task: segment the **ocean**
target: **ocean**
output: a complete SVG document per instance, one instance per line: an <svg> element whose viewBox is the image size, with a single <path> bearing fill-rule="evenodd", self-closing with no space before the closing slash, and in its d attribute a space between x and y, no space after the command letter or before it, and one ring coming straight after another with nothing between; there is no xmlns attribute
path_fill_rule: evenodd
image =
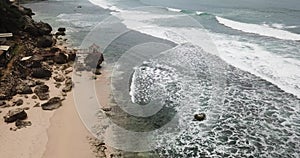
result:
<svg viewBox="0 0 300 158"><path fill-rule="evenodd" d="M125 151L143 152L151 149L161 157L295 157L299 157L300 139L300 1L296 0L281 1L277 0L229 0L225 1L217 0L122 0L51 0L41 2L26 4L38 14L33 18L51 23L55 29L61 26L66 27L68 36L72 45L79 48L85 48L94 43L100 45L108 63L115 65L112 78L112 88L115 99L121 109L133 116L127 118L131 124L126 123L117 125L125 128L129 131L140 132L126 135L121 132L123 137L133 137L130 142L111 142L112 146ZM207 117L203 122L193 121L193 116L198 113L205 113ZM140 137L147 139L147 145L144 141Z"/></svg>

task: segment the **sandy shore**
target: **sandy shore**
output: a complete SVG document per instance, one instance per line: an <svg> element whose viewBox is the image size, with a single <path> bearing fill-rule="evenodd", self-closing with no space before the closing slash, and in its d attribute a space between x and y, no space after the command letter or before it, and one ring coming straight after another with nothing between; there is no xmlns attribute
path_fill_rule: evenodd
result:
<svg viewBox="0 0 300 158"><path fill-rule="evenodd" d="M86 128L80 118L75 106L74 99L72 93L70 93L65 101L63 102L64 106L57 110L54 115L50 120L51 124L48 130L49 141L48 141L45 152L43 156L45 158L84 158L91 158L97 155L92 147L88 138L94 138L90 132ZM102 73L95 82L97 87L96 90L97 96L100 103L103 107L108 107L109 103L110 93L110 70L103 68ZM106 155L110 155L111 151L109 147L106 151Z"/></svg>

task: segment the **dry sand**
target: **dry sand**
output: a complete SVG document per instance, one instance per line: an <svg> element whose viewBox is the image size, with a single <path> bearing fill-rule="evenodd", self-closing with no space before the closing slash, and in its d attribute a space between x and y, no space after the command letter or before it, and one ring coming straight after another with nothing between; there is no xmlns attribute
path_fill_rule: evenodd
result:
<svg viewBox="0 0 300 158"><path fill-rule="evenodd" d="M93 138L82 122L78 114L75 106L72 92L71 91L62 103L64 105L58 109L51 111L46 111L39 107L32 107L38 103L42 103L47 102L30 98L34 94L28 95L27 99L20 95L15 96L13 100L21 98L25 101L21 108L27 107L31 108L27 111L28 117L26 120L33 122L31 126L14 131L10 131L10 127L14 127L14 123L7 124L2 119L0 122L0 158L39 158L43 157L48 158L93 158L95 155L87 137ZM108 107L110 99L110 70L103 68L102 73L96 81L98 100L103 107ZM61 96L61 88L56 88L54 82L55 82L52 77L49 81L43 80L50 88L50 97ZM9 110L17 107L8 107L6 108L1 108L0 119L5 115ZM106 151L106 155L110 155L112 149L108 148Z"/></svg>

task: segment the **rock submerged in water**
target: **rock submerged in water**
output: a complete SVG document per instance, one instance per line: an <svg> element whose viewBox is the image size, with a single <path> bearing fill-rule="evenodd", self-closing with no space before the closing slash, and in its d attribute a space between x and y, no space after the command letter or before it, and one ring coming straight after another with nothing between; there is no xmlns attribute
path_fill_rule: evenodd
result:
<svg viewBox="0 0 300 158"><path fill-rule="evenodd" d="M194 116L194 120L197 121L202 121L206 119L206 114L204 113L198 113L200 114L195 114Z"/></svg>
<svg viewBox="0 0 300 158"><path fill-rule="evenodd" d="M9 110L9 111L4 117L4 121L8 123L9 123L19 120L23 120L27 118L27 114L23 108L15 108L17 109Z"/></svg>
<svg viewBox="0 0 300 158"><path fill-rule="evenodd" d="M41 105L42 109L45 110L53 110L58 108L63 105L62 104L61 98L57 97L54 97L52 98L47 102Z"/></svg>

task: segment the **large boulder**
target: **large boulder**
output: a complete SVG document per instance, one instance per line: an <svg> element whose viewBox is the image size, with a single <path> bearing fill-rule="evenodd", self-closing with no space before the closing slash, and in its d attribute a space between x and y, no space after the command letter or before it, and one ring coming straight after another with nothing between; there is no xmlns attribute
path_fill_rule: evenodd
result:
<svg viewBox="0 0 300 158"><path fill-rule="evenodd" d="M53 60L54 60L55 63L60 64L64 64L68 62L68 57L65 53L61 52L55 55Z"/></svg>
<svg viewBox="0 0 300 158"><path fill-rule="evenodd" d="M42 22L38 22L37 24L36 22L36 27L38 28L40 35L49 35L51 33L52 29L52 27L47 23Z"/></svg>
<svg viewBox="0 0 300 158"><path fill-rule="evenodd" d="M101 68L101 65L104 60L104 57L102 53L90 53L92 54L88 54L86 58L85 57L84 61L86 65L87 66L88 66L92 68Z"/></svg>
<svg viewBox="0 0 300 158"><path fill-rule="evenodd" d="M37 43L37 47L41 48L45 48L50 47L54 44L54 40L53 40L52 36L48 35L44 35L44 36L38 38Z"/></svg>
<svg viewBox="0 0 300 158"><path fill-rule="evenodd" d="M8 123L9 123L19 120L23 120L27 118L27 114L24 110L23 108L19 108L10 110L9 111L4 117L4 121Z"/></svg>
<svg viewBox="0 0 300 158"><path fill-rule="evenodd" d="M63 105L62 104L61 98L57 97L54 97L52 98L47 102L41 105L42 109L45 110L53 110L58 108Z"/></svg>
<svg viewBox="0 0 300 158"><path fill-rule="evenodd" d="M32 71L32 72L31 76L35 78L50 78L52 76L52 72L49 70L45 68L34 68Z"/></svg>
<svg viewBox="0 0 300 158"><path fill-rule="evenodd" d="M24 17L23 15L24 26L24 30L30 34L30 35L34 36L38 36L40 35L39 30L35 25L35 22L34 21L30 16L26 15Z"/></svg>

